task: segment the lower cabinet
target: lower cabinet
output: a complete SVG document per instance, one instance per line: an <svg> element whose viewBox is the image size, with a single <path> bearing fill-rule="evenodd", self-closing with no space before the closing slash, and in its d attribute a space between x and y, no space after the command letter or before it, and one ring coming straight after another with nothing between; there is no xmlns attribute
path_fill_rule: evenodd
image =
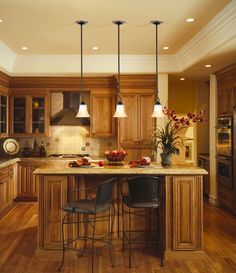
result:
<svg viewBox="0 0 236 273"><path fill-rule="evenodd" d="M65 175L47 175L45 176L37 176L35 177L41 181L36 182L40 184L39 214L39 248L52 249L60 248L62 243L61 228L61 223L65 214L60 207L68 201L68 195L71 190L77 188L75 176ZM66 239L72 238L78 235L78 230L75 225L66 225L65 228Z"/></svg>
<svg viewBox="0 0 236 273"><path fill-rule="evenodd" d="M202 250L202 240L203 232L202 228L203 222L203 197L202 176L185 176L179 175L181 176L166 177L166 249L173 250Z"/></svg>
<svg viewBox="0 0 236 273"><path fill-rule="evenodd" d="M15 174L16 174L14 165L7 167L0 169L0 213L10 205L12 204L14 199L15 199L17 193L16 188L16 179Z"/></svg>
<svg viewBox="0 0 236 273"><path fill-rule="evenodd" d="M17 187L18 191L17 196L17 201L37 201L38 197L38 186L35 178L33 174L33 171L44 163L40 162L18 162L18 172Z"/></svg>

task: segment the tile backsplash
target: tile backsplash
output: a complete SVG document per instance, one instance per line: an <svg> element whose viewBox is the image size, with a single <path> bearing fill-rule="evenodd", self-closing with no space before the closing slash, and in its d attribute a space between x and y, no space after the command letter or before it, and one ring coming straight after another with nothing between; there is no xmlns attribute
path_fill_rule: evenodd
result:
<svg viewBox="0 0 236 273"><path fill-rule="evenodd" d="M36 141L40 147L42 141L45 146L48 155L55 153L87 153L93 156L102 156L105 150L109 150L116 149L116 141L115 137L111 138L102 139L98 138L92 138L88 137L88 133L89 128L78 126L52 126L51 131L51 138L37 138ZM34 138L22 138L18 139L21 147L28 147L33 148Z"/></svg>

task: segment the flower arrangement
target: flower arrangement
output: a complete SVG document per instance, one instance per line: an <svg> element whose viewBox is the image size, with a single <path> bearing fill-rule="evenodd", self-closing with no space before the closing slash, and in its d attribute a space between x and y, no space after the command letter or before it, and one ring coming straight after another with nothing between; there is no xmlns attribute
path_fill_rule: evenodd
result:
<svg viewBox="0 0 236 273"><path fill-rule="evenodd" d="M172 154L179 154L179 148L183 147L183 140L179 133L185 128L191 125L191 123L202 122L206 119L205 114L205 110L200 111L199 116L192 113L188 113L186 117L178 118L174 110L170 110L166 107L164 107L163 112L167 120L165 124L164 128L157 128L151 137L151 141L150 142L152 146L153 151L157 151L157 148L160 148L162 151L161 157L163 162L163 157L167 157L167 156L171 157ZM167 161L165 165L170 165Z"/></svg>

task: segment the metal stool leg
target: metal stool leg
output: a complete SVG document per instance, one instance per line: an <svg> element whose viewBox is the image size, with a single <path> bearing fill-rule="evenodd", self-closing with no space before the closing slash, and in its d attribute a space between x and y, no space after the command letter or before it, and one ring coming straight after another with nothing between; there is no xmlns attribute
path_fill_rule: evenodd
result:
<svg viewBox="0 0 236 273"><path fill-rule="evenodd" d="M128 236L129 250L129 268L131 268L131 239L132 241L131 232L131 218L130 207L129 210L129 229Z"/></svg>
<svg viewBox="0 0 236 273"><path fill-rule="evenodd" d="M85 229L84 233L85 232L84 238L85 236L84 242L84 246L82 251L81 254L77 255L80 257L82 257L84 254L87 247L87 239L88 223L88 217L87 215L83 215L83 220Z"/></svg>
<svg viewBox="0 0 236 273"><path fill-rule="evenodd" d="M93 224L93 228L92 243L92 273L94 272L94 239L95 235L96 223L96 214L94 215Z"/></svg>
<svg viewBox="0 0 236 273"><path fill-rule="evenodd" d="M122 236L123 240L122 245L122 251L124 251L125 247L125 231L124 216L124 205L122 201Z"/></svg>
<svg viewBox="0 0 236 273"><path fill-rule="evenodd" d="M57 270L58 271L60 271L64 264L65 252L64 232L64 226L65 222L64 224L66 217L67 219L68 214L66 214L63 219L62 222L61 226L62 236L62 260L60 265Z"/></svg>
<svg viewBox="0 0 236 273"><path fill-rule="evenodd" d="M112 238L113 224L111 222L111 210L109 206L109 210L108 225L108 231L109 247L110 257L112 265L112 267L115 267L114 260L113 262L112 249L113 247L112 242Z"/></svg>

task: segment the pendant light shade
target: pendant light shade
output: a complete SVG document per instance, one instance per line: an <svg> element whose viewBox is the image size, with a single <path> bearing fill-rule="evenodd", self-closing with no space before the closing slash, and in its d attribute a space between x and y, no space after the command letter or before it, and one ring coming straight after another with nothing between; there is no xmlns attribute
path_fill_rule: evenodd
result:
<svg viewBox="0 0 236 273"><path fill-rule="evenodd" d="M82 20L81 20L74 22L79 25L80 25L81 31L81 55L80 53L81 59L81 69L80 86L80 103L77 115L75 116L79 118L90 117L90 114L88 112L87 106L84 100L83 91L83 25L87 24L89 22Z"/></svg>
<svg viewBox="0 0 236 273"><path fill-rule="evenodd" d="M122 21L114 21L112 22L118 26L118 82L117 86L118 94L118 102L116 106L116 110L114 115L113 116L113 117L118 118L123 118L127 117L127 115L125 111L124 104L122 102L120 94L120 25L124 24L126 22Z"/></svg>
<svg viewBox="0 0 236 273"><path fill-rule="evenodd" d="M152 115L153 118L163 117L163 111L158 94L158 27L162 22L163 21L159 21L155 20L157 21L151 21L151 23L155 25L156 29L156 84L155 101L154 109Z"/></svg>

